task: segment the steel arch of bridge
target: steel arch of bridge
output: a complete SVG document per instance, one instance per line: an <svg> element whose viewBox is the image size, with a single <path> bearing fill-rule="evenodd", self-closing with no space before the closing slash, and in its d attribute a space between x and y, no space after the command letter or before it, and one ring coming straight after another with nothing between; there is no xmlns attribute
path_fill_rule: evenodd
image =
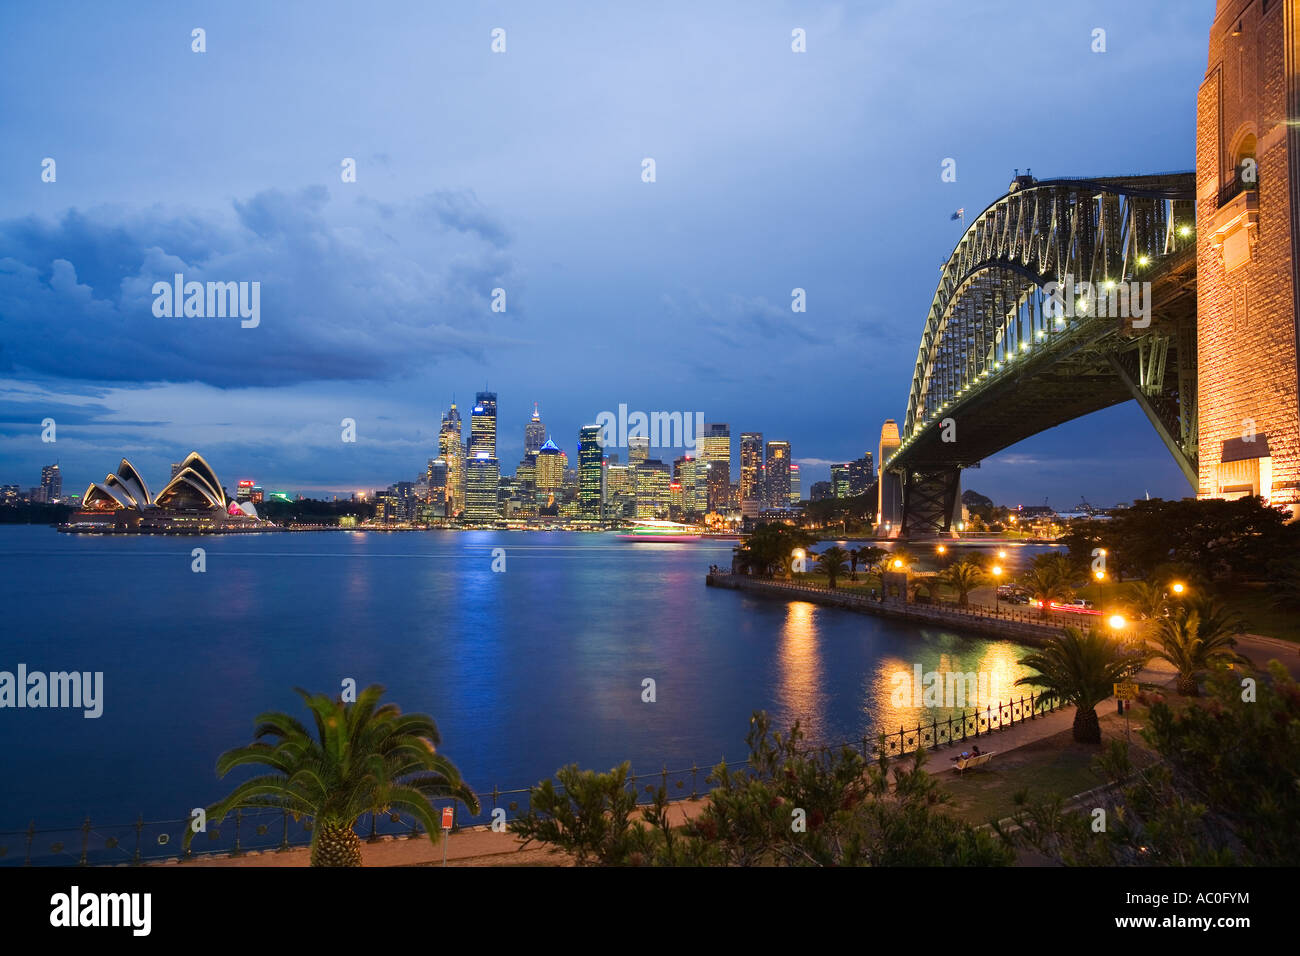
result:
<svg viewBox="0 0 1300 956"><path fill-rule="evenodd" d="M925 530L948 530L948 516L938 513L939 502L951 510L953 495L940 493L935 477L968 466L1038 430L1128 398L1137 399L1194 488L1196 481L1194 231L1196 202L1192 173L1152 176L1037 181L1024 176L972 221L945 265L923 329L898 451L887 465L901 477L905 531L911 518ZM944 421L956 420L995 393L1014 402L1018 387L1023 394L1055 401L1058 408L1026 410L1042 427L1007 429L1006 440L987 435L972 443L939 441ZM1044 286L1071 281L1102 290L1124 283L1152 282L1151 324L1144 328L1116 315L1117 303L1079 302L1074 316L1053 316ZM1021 387L1023 382L1043 382L1054 373L1058 379L1056 392ZM924 515L907 507L909 497L931 504ZM918 495L908 496L909 482L916 482ZM1069 387L1095 395L1069 395Z"/></svg>

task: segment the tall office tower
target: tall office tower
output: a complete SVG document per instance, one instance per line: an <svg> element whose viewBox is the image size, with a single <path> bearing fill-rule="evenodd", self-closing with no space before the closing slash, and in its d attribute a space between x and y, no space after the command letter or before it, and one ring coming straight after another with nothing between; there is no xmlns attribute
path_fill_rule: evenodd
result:
<svg viewBox="0 0 1300 956"><path fill-rule="evenodd" d="M59 465L56 463L42 468L41 481L41 489L42 497L45 502L54 502L62 497L62 479Z"/></svg>
<svg viewBox="0 0 1300 956"><path fill-rule="evenodd" d="M428 504L432 505L432 515L439 517L444 517L448 515L450 494L448 464L444 458L429 459L426 475Z"/></svg>
<svg viewBox="0 0 1300 956"><path fill-rule="evenodd" d="M669 514L670 502L671 468L659 459L648 459L636 464L636 517L650 519Z"/></svg>
<svg viewBox="0 0 1300 956"><path fill-rule="evenodd" d="M499 498L500 472L498 459L482 451L466 459L465 518L471 521L492 521L499 517Z"/></svg>
<svg viewBox="0 0 1300 956"><path fill-rule="evenodd" d="M872 453L868 451L862 458L849 462L848 484L849 484L849 496L856 497L867 493L874 478L874 465Z"/></svg>
<svg viewBox="0 0 1300 956"><path fill-rule="evenodd" d="M485 451L490 458L496 458L497 422L497 393L483 391L476 394L476 402L471 414L471 429L468 454L472 459Z"/></svg>
<svg viewBox="0 0 1300 956"><path fill-rule="evenodd" d="M687 512L703 514L709 510L708 490L709 486L709 463L700 458L686 456L677 460L680 464L677 470L677 477L681 485L682 493L681 508Z"/></svg>
<svg viewBox="0 0 1300 956"><path fill-rule="evenodd" d="M787 507L790 491L790 444L786 441L768 441L766 447L766 462L765 466L766 486L766 501L769 506L775 508Z"/></svg>
<svg viewBox="0 0 1300 956"><path fill-rule="evenodd" d="M625 517L635 502L635 490L631 466L608 462L605 466L605 490L606 514L610 517Z"/></svg>
<svg viewBox="0 0 1300 956"><path fill-rule="evenodd" d="M645 462L648 458L649 446L649 438L645 436L629 436L627 440L629 453L629 464L634 465L640 462Z"/></svg>
<svg viewBox="0 0 1300 956"><path fill-rule="evenodd" d="M476 394L476 400L471 413L471 427L466 462L466 493L465 514L470 521L490 521L500 517L500 467L496 452L497 393L484 391Z"/></svg>
<svg viewBox="0 0 1300 956"><path fill-rule="evenodd" d="M1300 124L1300 5L1294 0L1261 3L1250 0L1218 0L1209 38L1206 75L1197 95L1196 220L1180 224L1175 236L1194 235L1197 248L1195 321L1172 329L1179 360L1187 352L1196 356L1195 406L1188 412L1189 383L1182 381L1191 363L1180 361L1178 390L1187 427L1165 439L1201 498L1258 496L1300 518L1300 327Z"/></svg>
<svg viewBox="0 0 1300 956"><path fill-rule="evenodd" d="M760 432L742 432L740 439L740 507L743 515L755 515L763 508L763 438Z"/></svg>
<svg viewBox="0 0 1300 956"><path fill-rule="evenodd" d="M850 497L850 463L831 464L831 480L833 497L841 499Z"/></svg>
<svg viewBox="0 0 1300 956"><path fill-rule="evenodd" d="M183 466L182 463L177 462L175 463L171 463L170 468L170 477L175 478L177 474L181 471Z"/></svg>
<svg viewBox="0 0 1300 956"><path fill-rule="evenodd" d="M535 402L533 416L525 427L525 439L524 443L525 455L538 452L546 440L546 430L541 420L537 403Z"/></svg>
<svg viewBox="0 0 1300 956"><path fill-rule="evenodd" d="M535 482L538 493L555 492L563 486L564 464L562 452L549 438L540 448L536 457L536 473Z"/></svg>
<svg viewBox="0 0 1300 956"><path fill-rule="evenodd" d="M443 415L439 435L439 448L440 456L447 464L447 496L450 503L449 517L461 512L465 509L465 459L461 433L462 419L454 401L447 413Z"/></svg>
<svg viewBox="0 0 1300 956"><path fill-rule="evenodd" d="M798 464L792 462L790 466L790 481L789 504L794 505L798 505L802 499L801 497L802 493L801 478Z"/></svg>
<svg viewBox="0 0 1300 956"><path fill-rule="evenodd" d="M601 429L599 425L587 425L580 428L579 439L578 496L579 510L582 517L599 521L603 516L603 489L602 448L600 443Z"/></svg>
<svg viewBox="0 0 1300 956"><path fill-rule="evenodd" d="M724 423L706 423L701 442L700 457L708 463L708 505L710 510L717 511L725 510L729 503L730 469L731 454L729 425Z"/></svg>
<svg viewBox="0 0 1300 956"><path fill-rule="evenodd" d="M882 427L877 459L880 464L878 490L877 534L884 532L886 536L894 536L901 529L902 503L902 493L899 475L895 472L886 470L885 464L896 451L900 444L899 431L895 420L891 419L885 421Z"/></svg>
<svg viewBox="0 0 1300 956"><path fill-rule="evenodd" d="M516 469L515 476L516 485L521 489L531 491L536 489L538 453L526 454Z"/></svg>

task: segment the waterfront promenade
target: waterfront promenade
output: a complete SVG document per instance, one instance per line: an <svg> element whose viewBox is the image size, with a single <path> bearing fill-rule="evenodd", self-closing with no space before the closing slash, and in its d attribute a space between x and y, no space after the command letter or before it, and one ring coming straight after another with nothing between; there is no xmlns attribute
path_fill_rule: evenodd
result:
<svg viewBox="0 0 1300 956"><path fill-rule="evenodd" d="M892 598L877 600L856 591L848 591L801 583L762 579L721 571L712 571L706 577L706 586L731 589L782 600L803 600L822 605L839 607L884 617L955 627L981 634L1038 646L1060 634L1068 622L1043 618L1038 610L993 609L973 604L965 608L947 604L928 604Z"/></svg>

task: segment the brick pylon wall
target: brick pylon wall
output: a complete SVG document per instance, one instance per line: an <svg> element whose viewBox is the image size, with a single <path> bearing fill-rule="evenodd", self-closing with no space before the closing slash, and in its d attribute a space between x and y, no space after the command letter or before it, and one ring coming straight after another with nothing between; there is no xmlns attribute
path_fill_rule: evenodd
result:
<svg viewBox="0 0 1300 956"><path fill-rule="evenodd" d="M1197 102L1197 231L1199 492L1202 497L1214 495L1225 442L1240 441L1252 428L1267 440L1272 472L1262 491L1275 504L1300 505L1300 408L1298 402L1295 245L1297 233L1300 133L1286 122L1289 114L1299 119L1297 22L1300 0L1219 0L1210 38L1207 72ZM1228 214L1229 197L1220 216L1219 194L1233 182L1242 148L1254 135L1258 185L1258 224L1252 228L1248 261L1229 272L1213 240Z"/></svg>

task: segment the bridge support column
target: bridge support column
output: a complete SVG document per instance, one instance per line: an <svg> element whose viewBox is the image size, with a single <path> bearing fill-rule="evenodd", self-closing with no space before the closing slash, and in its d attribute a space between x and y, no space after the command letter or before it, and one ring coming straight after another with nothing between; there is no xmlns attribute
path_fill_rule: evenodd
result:
<svg viewBox="0 0 1300 956"><path fill-rule="evenodd" d="M1164 415L1151 395L1114 354L1107 356L1110 366L1137 402L1174 458L1194 492L1198 487L1197 461L1187 453L1187 448L1175 433L1175 429L1185 430L1185 426L1181 428L1178 419L1179 409L1166 410ZM1194 408L1196 398L1192 395L1189 404Z"/></svg>
<svg viewBox="0 0 1300 956"><path fill-rule="evenodd" d="M908 471L903 478L903 511L900 536L905 537L920 534L939 534L948 532L952 527L954 513L959 508L960 486L960 469L954 465L936 470Z"/></svg>

